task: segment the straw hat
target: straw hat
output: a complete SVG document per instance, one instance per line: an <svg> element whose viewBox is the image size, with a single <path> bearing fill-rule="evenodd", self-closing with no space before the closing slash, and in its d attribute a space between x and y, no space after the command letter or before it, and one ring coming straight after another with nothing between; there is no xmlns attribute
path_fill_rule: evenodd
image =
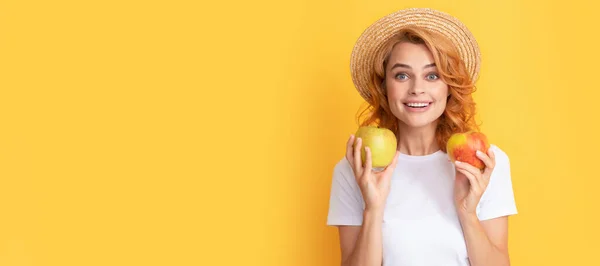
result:
<svg viewBox="0 0 600 266"><path fill-rule="evenodd" d="M351 54L350 66L352 79L356 88L364 99L369 100L370 96L368 88L369 81L374 71L374 61L376 52L382 49L384 44L400 30L404 27L410 25L418 26L438 33L449 39L456 47L473 81L477 80L481 62L481 57L479 48L475 39L467 27L456 18L446 13L437 10L426 8L410 8L400 10L381 18L367 28L358 39Z"/></svg>

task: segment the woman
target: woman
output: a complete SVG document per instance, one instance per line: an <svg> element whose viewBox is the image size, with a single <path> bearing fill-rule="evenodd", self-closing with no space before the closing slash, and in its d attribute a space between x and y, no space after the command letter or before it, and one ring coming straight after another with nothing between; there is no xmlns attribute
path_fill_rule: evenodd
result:
<svg viewBox="0 0 600 266"><path fill-rule="evenodd" d="M484 266L509 265L507 234L508 228L507 216L517 214L512 187L509 160L506 154L493 143L489 151L482 151L477 155L486 165L485 171L481 171L468 163L452 163L445 152L446 142L453 133L479 130L474 120L475 106L471 95L474 91L480 63L479 49L469 30L453 16L432 9L412 8L398 11L375 22L359 38L352 53L351 68L354 83L360 94L370 105L369 117L360 125L378 125L392 130L398 139L396 156L391 164L380 172L372 171L370 150L366 147L366 164L362 164L360 156L361 140L351 136L347 143L347 154L334 168L327 225L338 225L343 265L443 266L460 265Z"/></svg>

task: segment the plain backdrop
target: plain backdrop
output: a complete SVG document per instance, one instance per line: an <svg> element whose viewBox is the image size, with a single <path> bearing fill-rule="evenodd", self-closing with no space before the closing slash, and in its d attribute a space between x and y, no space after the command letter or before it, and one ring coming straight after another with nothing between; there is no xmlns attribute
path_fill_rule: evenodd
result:
<svg viewBox="0 0 600 266"><path fill-rule="evenodd" d="M410 1L331 1L315 0L293 1L8 1L0 1L0 265L290 265L340 265L337 229L325 226L333 167L344 155L346 139L357 130L355 114L363 102L354 88L349 73L349 57L355 41L367 26L384 15L406 7L430 7L453 14L469 27L480 44L483 63L475 97L483 132L510 156L518 215L510 218L510 253L514 266L551 265L600 265L598 172L600 93L598 82L598 4L593 1Z"/></svg>

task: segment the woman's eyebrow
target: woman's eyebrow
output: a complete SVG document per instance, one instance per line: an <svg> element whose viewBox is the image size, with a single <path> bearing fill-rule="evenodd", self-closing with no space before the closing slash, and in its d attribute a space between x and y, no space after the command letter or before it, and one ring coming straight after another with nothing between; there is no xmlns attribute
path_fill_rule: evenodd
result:
<svg viewBox="0 0 600 266"><path fill-rule="evenodd" d="M405 68L412 69L412 67L406 64L401 63L397 63L393 65L391 69L392 70L397 67L401 67ZM430 63L432 64L428 64L423 67L423 69L433 67L437 66L436 65L435 63Z"/></svg>

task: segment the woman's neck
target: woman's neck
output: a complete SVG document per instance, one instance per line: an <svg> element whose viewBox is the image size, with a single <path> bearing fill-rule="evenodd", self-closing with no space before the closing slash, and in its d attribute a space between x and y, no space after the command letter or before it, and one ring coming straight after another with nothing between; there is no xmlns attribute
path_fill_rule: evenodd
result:
<svg viewBox="0 0 600 266"><path fill-rule="evenodd" d="M414 156L422 156L434 153L440 150L440 148L436 140L435 136L437 125L435 122L423 127L418 128L410 127L399 121L399 137L397 149L402 153Z"/></svg>

